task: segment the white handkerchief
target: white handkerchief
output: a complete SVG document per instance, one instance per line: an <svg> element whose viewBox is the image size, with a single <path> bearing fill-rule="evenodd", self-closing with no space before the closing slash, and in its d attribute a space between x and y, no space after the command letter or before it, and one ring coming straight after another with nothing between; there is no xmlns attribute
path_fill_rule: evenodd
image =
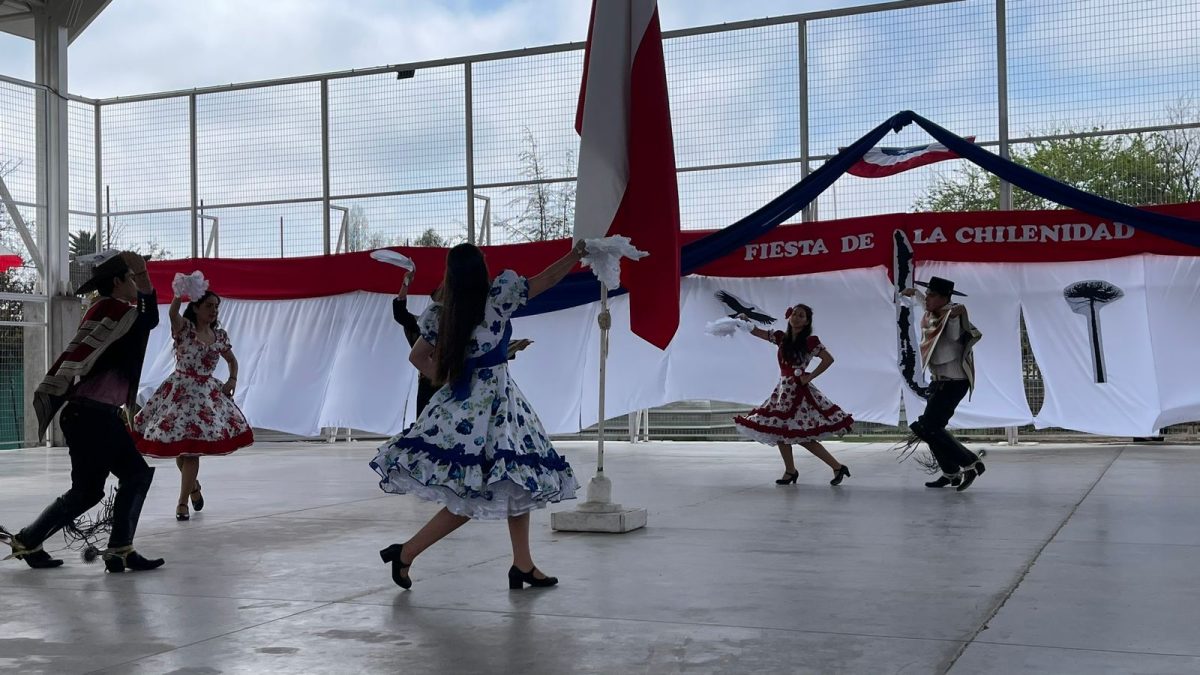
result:
<svg viewBox="0 0 1200 675"><path fill-rule="evenodd" d="M617 235L609 237L589 239L585 240L587 251L581 260L581 264L592 269L598 280L610 289L617 289L620 285L620 262L622 258L628 258L634 260L639 260L649 254L634 247L628 237Z"/></svg>
<svg viewBox="0 0 1200 675"><path fill-rule="evenodd" d="M197 300L205 294L209 287L209 283L204 277L202 271L195 271L188 275L177 273L173 279L172 287L175 297L186 298L190 301Z"/></svg>
<svg viewBox="0 0 1200 675"><path fill-rule="evenodd" d="M706 333L710 335L721 337L730 337L739 331L748 333L752 330L753 326L751 322L735 318L730 318L726 317L710 322L706 325Z"/></svg>
<svg viewBox="0 0 1200 675"><path fill-rule="evenodd" d="M388 249L378 249L370 252L370 257L375 260L403 268L411 272L415 272L415 264L412 259L398 252Z"/></svg>

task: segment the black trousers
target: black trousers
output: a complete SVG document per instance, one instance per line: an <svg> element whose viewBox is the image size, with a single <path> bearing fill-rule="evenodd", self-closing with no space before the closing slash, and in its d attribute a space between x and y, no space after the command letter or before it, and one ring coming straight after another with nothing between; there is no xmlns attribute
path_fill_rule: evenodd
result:
<svg viewBox="0 0 1200 675"><path fill-rule="evenodd" d="M66 404L60 416L60 423L68 445L71 462L71 487L44 510L36 520L15 536L25 547L34 548L104 499L106 479L110 473L118 478L118 488L113 507L113 521L109 547L114 548L131 545L143 505L155 472L141 456L116 407L85 401L71 401Z"/></svg>
<svg viewBox="0 0 1200 675"><path fill-rule="evenodd" d="M944 474L953 475L977 462L979 457L963 446L946 428L958 405L968 392L969 384L967 380L936 380L930 383L930 394L924 413L909 426L916 436L926 442Z"/></svg>
<svg viewBox="0 0 1200 675"><path fill-rule="evenodd" d="M433 382L423 376L419 376L416 405L416 415L418 418L428 405L430 400L439 388L433 384Z"/></svg>

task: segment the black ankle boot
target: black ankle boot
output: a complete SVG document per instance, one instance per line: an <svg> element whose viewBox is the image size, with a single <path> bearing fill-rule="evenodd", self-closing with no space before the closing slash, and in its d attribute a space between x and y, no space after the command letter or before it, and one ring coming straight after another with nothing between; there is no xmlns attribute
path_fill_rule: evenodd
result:
<svg viewBox="0 0 1200 675"><path fill-rule="evenodd" d="M380 556L385 564L390 563L392 580L400 587L407 590L412 586L411 578L406 577L401 574L402 571L408 569L411 565L402 562L403 544L394 544L380 551Z"/></svg>
<svg viewBox="0 0 1200 675"><path fill-rule="evenodd" d="M961 479L959 475L949 476L944 474L934 481L926 482L925 485L928 488L941 488L953 485L958 485L958 483Z"/></svg>
<svg viewBox="0 0 1200 675"><path fill-rule="evenodd" d="M963 470L962 475L963 476L962 483L956 489L960 492L966 490L973 483L976 478L984 473L986 468L981 461L976 461L972 466Z"/></svg>
<svg viewBox="0 0 1200 675"><path fill-rule="evenodd" d="M103 554L106 570L111 573L121 573L128 569L130 571L146 571L155 569L165 564L165 559L147 559L138 553L130 546L108 551Z"/></svg>
<svg viewBox="0 0 1200 675"><path fill-rule="evenodd" d="M0 543L8 544L12 550L11 557L22 560L30 567L36 569L44 569L55 568L64 564L62 560L52 558L49 553L45 552L40 545L31 549L27 547L14 535L4 528L0 526Z"/></svg>
<svg viewBox="0 0 1200 675"><path fill-rule="evenodd" d="M534 574L537 570L536 566L528 572L522 571L514 565L510 569L508 573L509 586L510 590L518 590L523 589L525 584L535 587L548 587L556 585L558 581L557 577L536 578Z"/></svg>
<svg viewBox="0 0 1200 675"><path fill-rule="evenodd" d="M59 567L63 565L63 560L53 558L50 554L39 548L35 551L23 555L15 556L25 561L28 566L35 569L47 569Z"/></svg>

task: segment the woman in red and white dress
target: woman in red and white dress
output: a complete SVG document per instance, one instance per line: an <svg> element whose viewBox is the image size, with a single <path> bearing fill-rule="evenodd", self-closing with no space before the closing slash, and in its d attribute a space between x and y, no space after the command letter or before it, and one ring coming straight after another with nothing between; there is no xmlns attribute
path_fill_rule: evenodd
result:
<svg viewBox="0 0 1200 675"><path fill-rule="evenodd" d="M748 439L778 447L785 466L784 478L776 480L777 484L796 483L799 474L794 465L792 445L799 444L828 465L835 473L830 485L839 485L850 473L847 467L836 460L819 441L824 438L846 433L854 423L852 417L830 401L810 382L827 370L834 360L812 331L812 309L806 305L798 304L786 310L787 330L770 332L755 327L751 334L778 346L777 357L782 377L769 398L761 406L734 420L739 433ZM811 373L807 369L814 357L821 361Z"/></svg>
<svg viewBox="0 0 1200 675"><path fill-rule="evenodd" d="M135 441L141 454L161 458L174 458L181 473L181 490L175 518L180 521L189 520L188 497L197 513L203 509L204 501L198 478L200 456L226 455L253 443L253 431L232 398L237 380L238 365L227 333L219 327L218 317L220 297L211 291L206 291L180 314L181 297L177 293L169 309L177 368L158 389L136 416L134 426ZM212 376L220 358L228 363L230 375L224 384Z"/></svg>

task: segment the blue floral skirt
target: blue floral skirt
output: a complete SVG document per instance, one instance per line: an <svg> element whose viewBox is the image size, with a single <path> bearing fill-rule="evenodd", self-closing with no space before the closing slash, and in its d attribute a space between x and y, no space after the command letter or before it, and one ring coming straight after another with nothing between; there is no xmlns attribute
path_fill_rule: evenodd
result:
<svg viewBox="0 0 1200 675"><path fill-rule="evenodd" d="M479 369L473 374L471 396L462 402L453 400L449 387L440 388L413 427L382 445L370 465L380 476L380 489L393 494L409 494L445 505L454 514L481 519L500 519L520 515L552 503L574 498L579 486L568 462L554 450L537 416L508 373L507 365Z"/></svg>

